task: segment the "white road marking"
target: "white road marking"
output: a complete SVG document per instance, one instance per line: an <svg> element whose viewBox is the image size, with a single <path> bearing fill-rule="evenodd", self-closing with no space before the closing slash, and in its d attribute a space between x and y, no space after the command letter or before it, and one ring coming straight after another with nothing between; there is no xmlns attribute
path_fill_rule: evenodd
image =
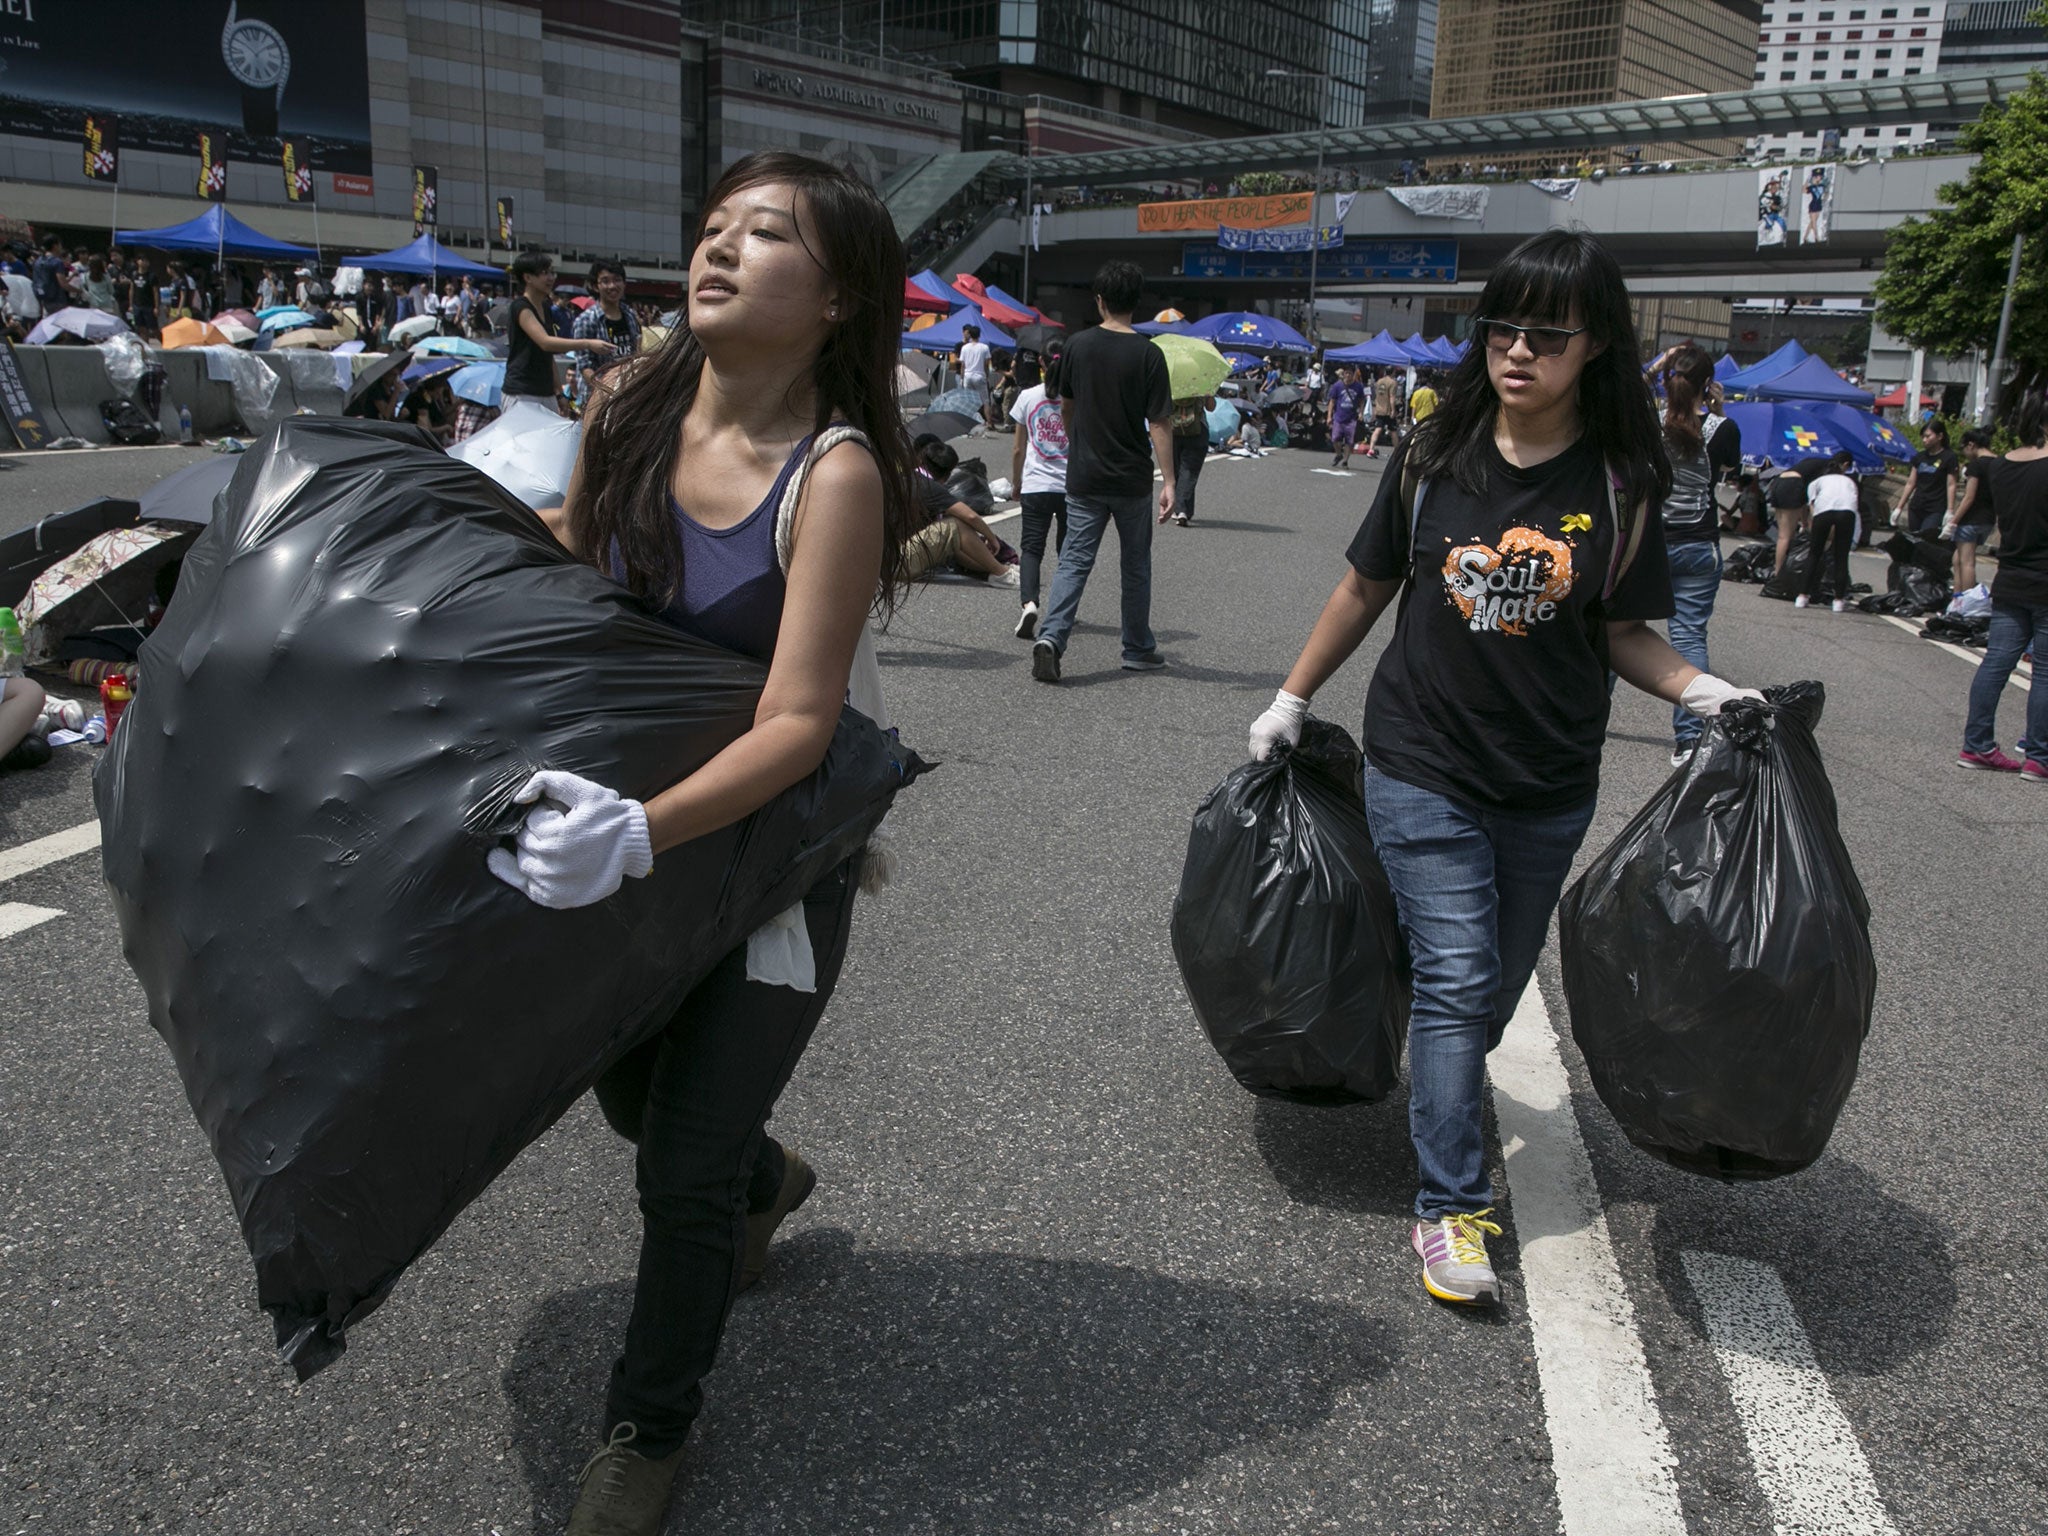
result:
<svg viewBox="0 0 2048 1536"><path fill-rule="evenodd" d="M19 903L0 903L0 939L4 939L65 915L64 911Z"/></svg>
<svg viewBox="0 0 2048 1536"><path fill-rule="evenodd" d="M1984 654L1951 642L1931 639L1927 642L1974 665L1981 663ZM2032 669L2023 662L2017 665L2007 681L2008 685L2024 692L2031 690ZM1881 615L1886 621L1919 638L1921 624L1892 615Z"/></svg>
<svg viewBox="0 0 2048 1536"><path fill-rule="evenodd" d="M1489 1058L1538 1371L1565 1536L1684 1536L1687 1528L1674 1477L1675 1458L1657 1405L1631 1302L1617 1265L1593 1172L1570 1099L1569 1083L1538 983L1531 979L1499 1048Z"/></svg>
<svg viewBox="0 0 2048 1536"><path fill-rule="evenodd" d="M101 843L100 823L93 820L10 849L0 850L0 881L11 879L51 864L96 849Z"/></svg>
<svg viewBox="0 0 2048 1536"><path fill-rule="evenodd" d="M1710 1342L1726 1376L1759 1484L1772 1509L1775 1530L1785 1536L1897 1536L1856 1435L1830 1389L1779 1275L1771 1267L1751 1260L1687 1250L1679 1256L1703 1311Z"/></svg>

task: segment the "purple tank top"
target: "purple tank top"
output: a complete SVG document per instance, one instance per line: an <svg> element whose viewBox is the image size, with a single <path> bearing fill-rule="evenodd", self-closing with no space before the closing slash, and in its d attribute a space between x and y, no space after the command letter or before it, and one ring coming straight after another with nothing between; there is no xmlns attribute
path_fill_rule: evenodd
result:
<svg viewBox="0 0 2048 1536"><path fill-rule="evenodd" d="M784 604L786 582L776 554L775 535L780 504L790 480L813 441L808 437L797 445L765 498L747 518L729 528L713 530L697 522L670 496L669 506L680 533L683 571L681 590L659 616L687 634L765 662L772 658Z"/></svg>

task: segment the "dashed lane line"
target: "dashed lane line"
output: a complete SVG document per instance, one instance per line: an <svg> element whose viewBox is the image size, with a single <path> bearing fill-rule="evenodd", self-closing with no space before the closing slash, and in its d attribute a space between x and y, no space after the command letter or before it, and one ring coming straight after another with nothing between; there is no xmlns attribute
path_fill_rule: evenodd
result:
<svg viewBox="0 0 2048 1536"><path fill-rule="evenodd" d="M19 903L0 903L0 939L5 939L65 915L64 911Z"/></svg>
<svg viewBox="0 0 2048 1536"><path fill-rule="evenodd" d="M1532 979L1489 1066L1507 1173L1564 1536L1685 1536L1687 1528L1674 1476L1675 1458L1655 1397L1631 1302L1619 1271L1593 1172L1570 1098L1569 1082L1540 988Z"/></svg>
<svg viewBox="0 0 2048 1536"><path fill-rule="evenodd" d="M1757 1261L1682 1249L1680 1259L1703 1312L1709 1339L1728 1383L1758 1483L1772 1511L1775 1530L1790 1536L1898 1536L1853 1428L1833 1395L1778 1272Z"/></svg>
<svg viewBox="0 0 2048 1536"><path fill-rule="evenodd" d="M92 820L9 849L0 850L0 881L12 879L48 865L93 850L100 845L101 836L99 822Z"/></svg>

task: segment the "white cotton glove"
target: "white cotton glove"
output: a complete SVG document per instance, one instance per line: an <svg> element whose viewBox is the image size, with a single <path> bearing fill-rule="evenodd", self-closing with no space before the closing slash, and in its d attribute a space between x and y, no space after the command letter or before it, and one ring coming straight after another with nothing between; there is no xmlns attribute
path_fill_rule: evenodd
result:
<svg viewBox="0 0 2048 1536"><path fill-rule="evenodd" d="M645 810L639 801L624 799L611 789L565 771L542 771L532 776L515 797L516 804L533 804L546 799L528 815L515 835L517 854L498 847L486 856L491 873L540 905L563 910L602 901L620 889L623 877L645 877L652 868L651 842Z"/></svg>
<svg viewBox="0 0 2048 1536"><path fill-rule="evenodd" d="M1252 724L1249 735L1249 754L1254 761L1264 761L1272 757L1282 743L1291 748L1298 745L1310 702L1283 690L1278 691L1272 704Z"/></svg>
<svg viewBox="0 0 2048 1536"><path fill-rule="evenodd" d="M1702 719L1718 716L1727 704L1739 699L1764 702L1764 695L1757 690L1738 687L1710 674L1702 674L1687 685L1680 698L1681 706Z"/></svg>

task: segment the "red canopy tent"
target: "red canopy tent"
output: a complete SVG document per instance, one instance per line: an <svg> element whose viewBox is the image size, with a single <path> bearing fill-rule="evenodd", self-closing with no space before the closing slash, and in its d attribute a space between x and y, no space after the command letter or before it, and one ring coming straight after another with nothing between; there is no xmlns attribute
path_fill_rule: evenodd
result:
<svg viewBox="0 0 2048 1536"><path fill-rule="evenodd" d="M1033 322L1039 318L1034 312L1023 311L990 294L980 279L968 274L963 274L951 280L953 286L967 295L985 319L1001 327L1012 328Z"/></svg>
<svg viewBox="0 0 2048 1536"><path fill-rule="evenodd" d="M905 284L904 305L905 311L914 314L925 313L940 315L948 314L953 306L921 289L907 280Z"/></svg>
<svg viewBox="0 0 2048 1536"><path fill-rule="evenodd" d="M1877 396L1874 402L1875 409L1903 408L1906 403L1907 386L1902 383L1890 392ZM1923 393L1921 397L1921 406L1926 407L1937 405L1937 399L1934 395Z"/></svg>

